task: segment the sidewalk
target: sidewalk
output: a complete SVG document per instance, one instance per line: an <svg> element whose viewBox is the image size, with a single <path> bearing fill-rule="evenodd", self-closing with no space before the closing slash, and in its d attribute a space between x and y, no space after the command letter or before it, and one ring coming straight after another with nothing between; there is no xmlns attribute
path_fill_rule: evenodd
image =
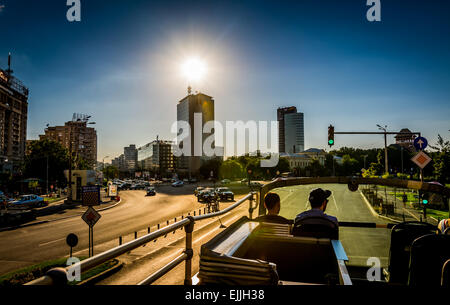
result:
<svg viewBox="0 0 450 305"><path fill-rule="evenodd" d="M422 221L427 222L432 224L436 224L439 222L434 217L430 217L424 218L422 210L418 210L413 207L411 203L405 203L400 199L388 193L394 191L390 189L386 189L386 194L384 188L377 191L377 197L382 199L385 206L391 206L393 209L393 211L387 212L388 211L381 212L379 207L373 204L369 198L366 194L364 194L367 199L371 204L375 211L381 216L393 219L394 220L402 222L405 221ZM403 191L399 189L398 193L403 193Z"/></svg>

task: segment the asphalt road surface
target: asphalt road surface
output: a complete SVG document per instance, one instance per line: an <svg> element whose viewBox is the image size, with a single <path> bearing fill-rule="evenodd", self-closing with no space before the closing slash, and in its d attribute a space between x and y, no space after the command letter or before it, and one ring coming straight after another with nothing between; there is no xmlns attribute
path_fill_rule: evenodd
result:
<svg viewBox="0 0 450 305"><path fill-rule="evenodd" d="M329 189L333 192L326 212L331 215L337 216L340 221L374 222L380 224L387 223L381 219L373 215L359 192L350 192L345 185L335 185L314 185L286 187L272 190L280 195L282 204L280 214L287 218L294 219L297 214L310 208L307 198L311 189L318 187ZM387 266L390 240L389 229L348 228L340 227L340 238L349 258L348 265L367 266L367 260L370 256L379 258L382 267ZM183 233L177 234L181 239L177 242L167 244L151 255L132 261L133 257L130 253L128 258L122 258L126 263L121 271L99 283L108 285L115 284L136 284L168 263L183 251L184 247ZM192 274L198 273L199 255L200 246L222 231L217 222L203 229L194 231L193 242L194 253L192 267ZM182 285L184 278L184 263L182 263L153 284L162 284L166 285L173 284ZM229 225L242 215L247 215L246 210L247 205L243 204L241 210L221 219L224 224ZM196 228L200 228L202 224L196 224ZM141 249L137 252L145 251Z"/></svg>
<svg viewBox="0 0 450 305"><path fill-rule="evenodd" d="M186 216L187 212L204 208L203 204L198 203L196 197L192 195L195 185L188 185L176 188L169 186L157 186L157 195L146 197L144 191L137 190L120 192L122 202L116 207L100 212L101 217L94 228L94 240L96 245L113 240L118 240L118 237L151 226L155 227L158 223L165 224L167 220L173 221L174 217ZM79 239L79 244L74 248L74 252L88 248L88 225L79 217L75 217L13 230L0 232L0 275L16 269L44 261L68 256L69 250L65 240L68 233L75 233Z"/></svg>
<svg viewBox="0 0 450 305"><path fill-rule="evenodd" d="M101 212L102 217L95 226L94 237L96 245L102 245L116 241L119 236L139 230L165 222L193 210L203 209L204 205L198 203L192 193L195 186L186 186L179 188L173 188L169 186L162 186L157 191L157 195L153 197L145 197L144 191L121 191L122 203L117 207ZM79 236L79 245L74 249L74 253L86 252L88 245L88 227L79 216L57 221L9 231L0 232L0 274L46 260L67 256L69 249L65 242L66 235L73 232ZM311 189L318 187L329 189L333 192L326 213L336 216L340 221L353 221L387 223L381 219L372 215L360 192L350 192L345 185L328 184L287 187L273 190L279 193L282 201L280 215L292 219L299 213L310 208L307 198ZM162 241L134 251L128 255L128 262L121 272L102 282L104 284L135 284L171 260L184 249L183 240L170 244L168 240L164 245ZM345 228L340 227L340 238L350 260L349 265L366 265L368 257L378 257L384 267L386 266L390 242L388 229ZM212 226L194 233L194 249L197 254L199 248L221 230L217 224L218 218ZM170 272L170 276L158 280L155 284L182 284L184 276L184 263ZM247 215L247 204L231 215L222 218L223 222L229 225L242 215ZM198 271L198 255L194 255L193 274ZM179 233L168 237L173 239L182 238L184 234L180 231ZM134 255L143 257L134 261L129 258ZM96 250L96 254L105 249L100 246ZM201 228L203 224L196 224L196 230ZM149 253L150 248L157 250Z"/></svg>

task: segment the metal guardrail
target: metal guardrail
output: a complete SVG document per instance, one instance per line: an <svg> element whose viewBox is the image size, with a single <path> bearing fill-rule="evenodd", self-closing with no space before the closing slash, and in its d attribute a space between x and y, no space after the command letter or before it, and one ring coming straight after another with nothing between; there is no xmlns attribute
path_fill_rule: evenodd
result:
<svg viewBox="0 0 450 305"><path fill-rule="evenodd" d="M193 255L192 242L192 233L194 229L194 225L195 221L202 220L219 216L225 214L239 206L246 201L249 200L249 218L252 219L252 213L256 206L253 206L253 201L260 202L254 197L258 197L258 193L253 192L248 194L229 207L221 211L197 216L189 216L179 221L129 242L106 251L72 265L65 268L54 268L48 271L46 275L25 284L26 285L62 285L67 284L67 276L77 270L84 272L101 264L137 248L160 237L184 227L186 234L186 247L182 254L153 274L138 284L141 285L149 285L164 275L182 262L186 261L185 272L185 276L184 285L192 285L192 259Z"/></svg>

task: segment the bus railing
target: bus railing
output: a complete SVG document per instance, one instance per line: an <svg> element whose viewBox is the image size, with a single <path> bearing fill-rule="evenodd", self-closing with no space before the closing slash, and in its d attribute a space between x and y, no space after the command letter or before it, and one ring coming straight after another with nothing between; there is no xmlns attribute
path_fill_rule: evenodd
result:
<svg viewBox="0 0 450 305"><path fill-rule="evenodd" d="M78 269L81 273L85 272L110 260L137 248L171 232L173 232L181 228L185 228L186 238L186 245L183 253L149 277L139 283L139 285L149 285L164 275L178 265L184 261L186 261L184 285L192 285L192 259L193 255L192 240L192 233L194 229L195 221L207 219L223 215L229 212L249 200L249 218L252 219L252 213L257 206L252 206L255 201L257 205L259 201L257 192L251 192L224 210L212 213L196 216L189 216L177 222L124 244L121 245L69 266L65 268L54 268L49 270L46 275L25 284L26 285L64 285L68 283L69 275L73 275Z"/></svg>

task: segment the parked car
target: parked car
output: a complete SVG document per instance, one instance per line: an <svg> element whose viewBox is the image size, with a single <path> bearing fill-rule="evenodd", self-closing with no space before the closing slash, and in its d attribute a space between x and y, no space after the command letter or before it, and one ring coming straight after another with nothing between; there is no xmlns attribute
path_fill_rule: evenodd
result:
<svg viewBox="0 0 450 305"><path fill-rule="evenodd" d="M253 187L261 187L264 185L260 183L255 181L251 181L253 182L250 182L250 186Z"/></svg>
<svg viewBox="0 0 450 305"><path fill-rule="evenodd" d="M25 208L31 208L45 206L46 204L43 198L39 196L31 194L32 195L23 195L19 197L19 200L12 201L10 204L10 207Z"/></svg>
<svg viewBox="0 0 450 305"><path fill-rule="evenodd" d="M243 179L239 182L242 184L247 184L248 183L248 179L246 178Z"/></svg>
<svg viewBox="0 0 450 305"><path fill-rule="evenodd" d="M197 179L195 178L193 178L188 181L191 183L196 183L197 181Z"/></svg>
<svg viewBox="0 0 450 305"><path fill-rule="evenodd" d="M194 195L197 196L198 196L199 192L205 189L205 187L200 186L198 187L194 190Z"/></svg>
<svg viewBox="0 0 450 305"><path fill-rule="evenodd" d="M217 195L214 190L215 189L210 188L206 188L198 193L197 198L198 202L206 202L209 200L214 199L218 196Z"/></svg>
<svg viewBox="0 0 450 305"><path fill-rule="evenodd" d="M179 181L176 181L172 183L172 187L180 187L184 185L184 182L181 180L177 180Z"/></svg>
<svg viewBox="0 0 450 305"><path fill-rule="evenodd" d="M218 187L215 192L218 196L220 200L229 200L234 201L234 193L227 187Z"/></svg>
<svg viewBox="0 0 450 305"><path fill-rule="evenodd" d="M225 184L229 184L231 181L228 179L224 179L220 181L222 182L220 183Z"/></svg>
<svg viewBox="0 0 450 305"><path fill-rule="evenodd" d="M148 187L147 189L146 196L155 196L156 194L156 192L154 188L152 187Z"/></svg>

